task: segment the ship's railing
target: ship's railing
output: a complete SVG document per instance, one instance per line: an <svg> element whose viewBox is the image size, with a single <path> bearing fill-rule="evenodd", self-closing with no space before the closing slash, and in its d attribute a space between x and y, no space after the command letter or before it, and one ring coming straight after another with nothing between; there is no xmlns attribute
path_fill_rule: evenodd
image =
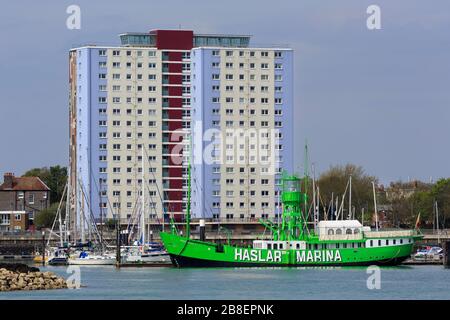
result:
<svg viewBox="0 0 450 320"><path fill-rule="evenodd" d="M416 234L414 230L398 230L396 231L364 231L364 236L367 238L381 238L400 237L410 237Z"/></svg>
<svg viewBox="0 0 450 320"><path fill-rule="evenodd" d="M361 240L362 238L362 234L360 233L356 234L351 234L329 235L327 234L319 235L319 240L324 241L333 241L352 240Z"/></svg>

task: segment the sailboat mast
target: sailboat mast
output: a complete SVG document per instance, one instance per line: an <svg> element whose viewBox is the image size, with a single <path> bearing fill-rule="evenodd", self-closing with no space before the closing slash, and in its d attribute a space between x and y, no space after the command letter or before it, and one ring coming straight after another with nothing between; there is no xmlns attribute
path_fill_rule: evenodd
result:
<svg viewBox="0 0 450 320"><path fill-rule="evenodd" d="M85 224L84 207L85 201L84 197L84 193L81 185L80 184L81 199L80 218L80 225L81 239L81 243L85 243L86 239L85 238Z"/></svg>
<svg viewBox="0 0 450 320"><path fill-rule="evenodd" d="M376 199L375 184L373 180L372 182L373 189L374 205L375 214L376 224L376 231L378 231L378 218L377 203Z"/></svg>
<svg viewBox="0 0 450 320"><path fill-rule="evenodd" d="M437 201L435 201L435 205L436 219L436 227L438 239L438 245L440 242L440 236L439 223L438 206Z"/></svg>
<svg viewBox="0 0 450 320"><path fill-rule="evenodd" d="M317 207L316 198L316 194L315 177L315 172L314 165L312 165L313 177L312 183L313 187L313 218L314 230L317 231L317 210L316 205Z"/></svg>
<svg viewBox="0 0 450 320"><path fill-rule="evenodd" d="M191 154L190 139L189 141L189 148L188 167L188 189L187 194L188 200L187 198L186 217L186 237L189 238L190 236L190 221L191 215L190 211L191 203L191 161L190 156L191 158Z"/></svg>
<svg viewBox="0 0 450 320"><path fill-rule="evenodd" d="M349 180L349 216L348 214L349 218L349 219L353 219L352 210L352 175L350 175Z"/></svg>
<svg viewBox="0 0 450 320"><path fill-rule="evenodd" d="M141 234L142 244L144 247L145 243L145 208L145 168L144 153L145 155L144 148L144 144L142 144L142 159L141 163L142 169L142 186L141 184L142 190L141 188L142 195L141 197L142 203L141 222L140 224L141 228Z"/></svg>

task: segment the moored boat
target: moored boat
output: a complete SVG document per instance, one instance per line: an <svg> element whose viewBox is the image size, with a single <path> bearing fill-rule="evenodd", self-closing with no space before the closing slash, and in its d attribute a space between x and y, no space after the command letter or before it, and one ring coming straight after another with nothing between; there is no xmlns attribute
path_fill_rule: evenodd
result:
<svg viewBox="0 0 450 320"><path fill-rule="evenodd" d="M316 227L312 231L308 228L302 207L302 203L306 203L306 194L301 192L300 178L293 176L284 176L282 180L282 199L283 207L281 224L260 221L272 231L272 240L254 240L252 247L240 247L229 244L219 244L211 242L195 240L190 238L190 213L189 198L186 221L186 235L179 235L174 227L172 232L161 232L161 237L174 265L178 267L242 267L275 266L343 266L376 265L397 265L410 257L415 241L423 237L418 230L393 230L385 231L373 230L369 227L364 226L357 220L327 220L319 221ZM187 197L190 198L190 190Z"/></svg>
<svg viewBox="0 0 450 320"><path fill-rule="evenodd" d="M80 253L78 257L68 259L68 264L70 265L114 265L116 261L116 257L112 255L102 254L92 254L84 251Z"/></svg>

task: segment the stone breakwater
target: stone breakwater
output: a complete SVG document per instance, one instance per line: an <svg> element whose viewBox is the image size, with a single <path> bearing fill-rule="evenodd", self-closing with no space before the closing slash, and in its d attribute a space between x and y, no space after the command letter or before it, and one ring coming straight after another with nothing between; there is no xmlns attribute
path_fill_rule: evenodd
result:
<svg viewBox="0 0 450 320"><path fill-rule="evenodd" d="M11 264L13 265L0 264L0 291L30 290L37 290L60 289L68 287L65 279L58 276L50 272L40 272L38 268L30 267L23 265Z"/></svg>

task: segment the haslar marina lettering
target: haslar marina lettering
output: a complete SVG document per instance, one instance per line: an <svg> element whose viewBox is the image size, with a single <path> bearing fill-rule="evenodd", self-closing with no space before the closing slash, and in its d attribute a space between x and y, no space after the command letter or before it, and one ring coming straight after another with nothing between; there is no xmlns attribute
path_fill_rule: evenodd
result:
<svg viewBox="0 0 450 320"><path fill-rule="evenodd" d="M261 250L251 249L235 248L234 259L237 261L266 262L281 262L281 259L283 251L275 250L269 250L265 251ZM296 262L337 262L341 261L341 255L339 250L301 250L293 252L296 252Z"/></svg>

